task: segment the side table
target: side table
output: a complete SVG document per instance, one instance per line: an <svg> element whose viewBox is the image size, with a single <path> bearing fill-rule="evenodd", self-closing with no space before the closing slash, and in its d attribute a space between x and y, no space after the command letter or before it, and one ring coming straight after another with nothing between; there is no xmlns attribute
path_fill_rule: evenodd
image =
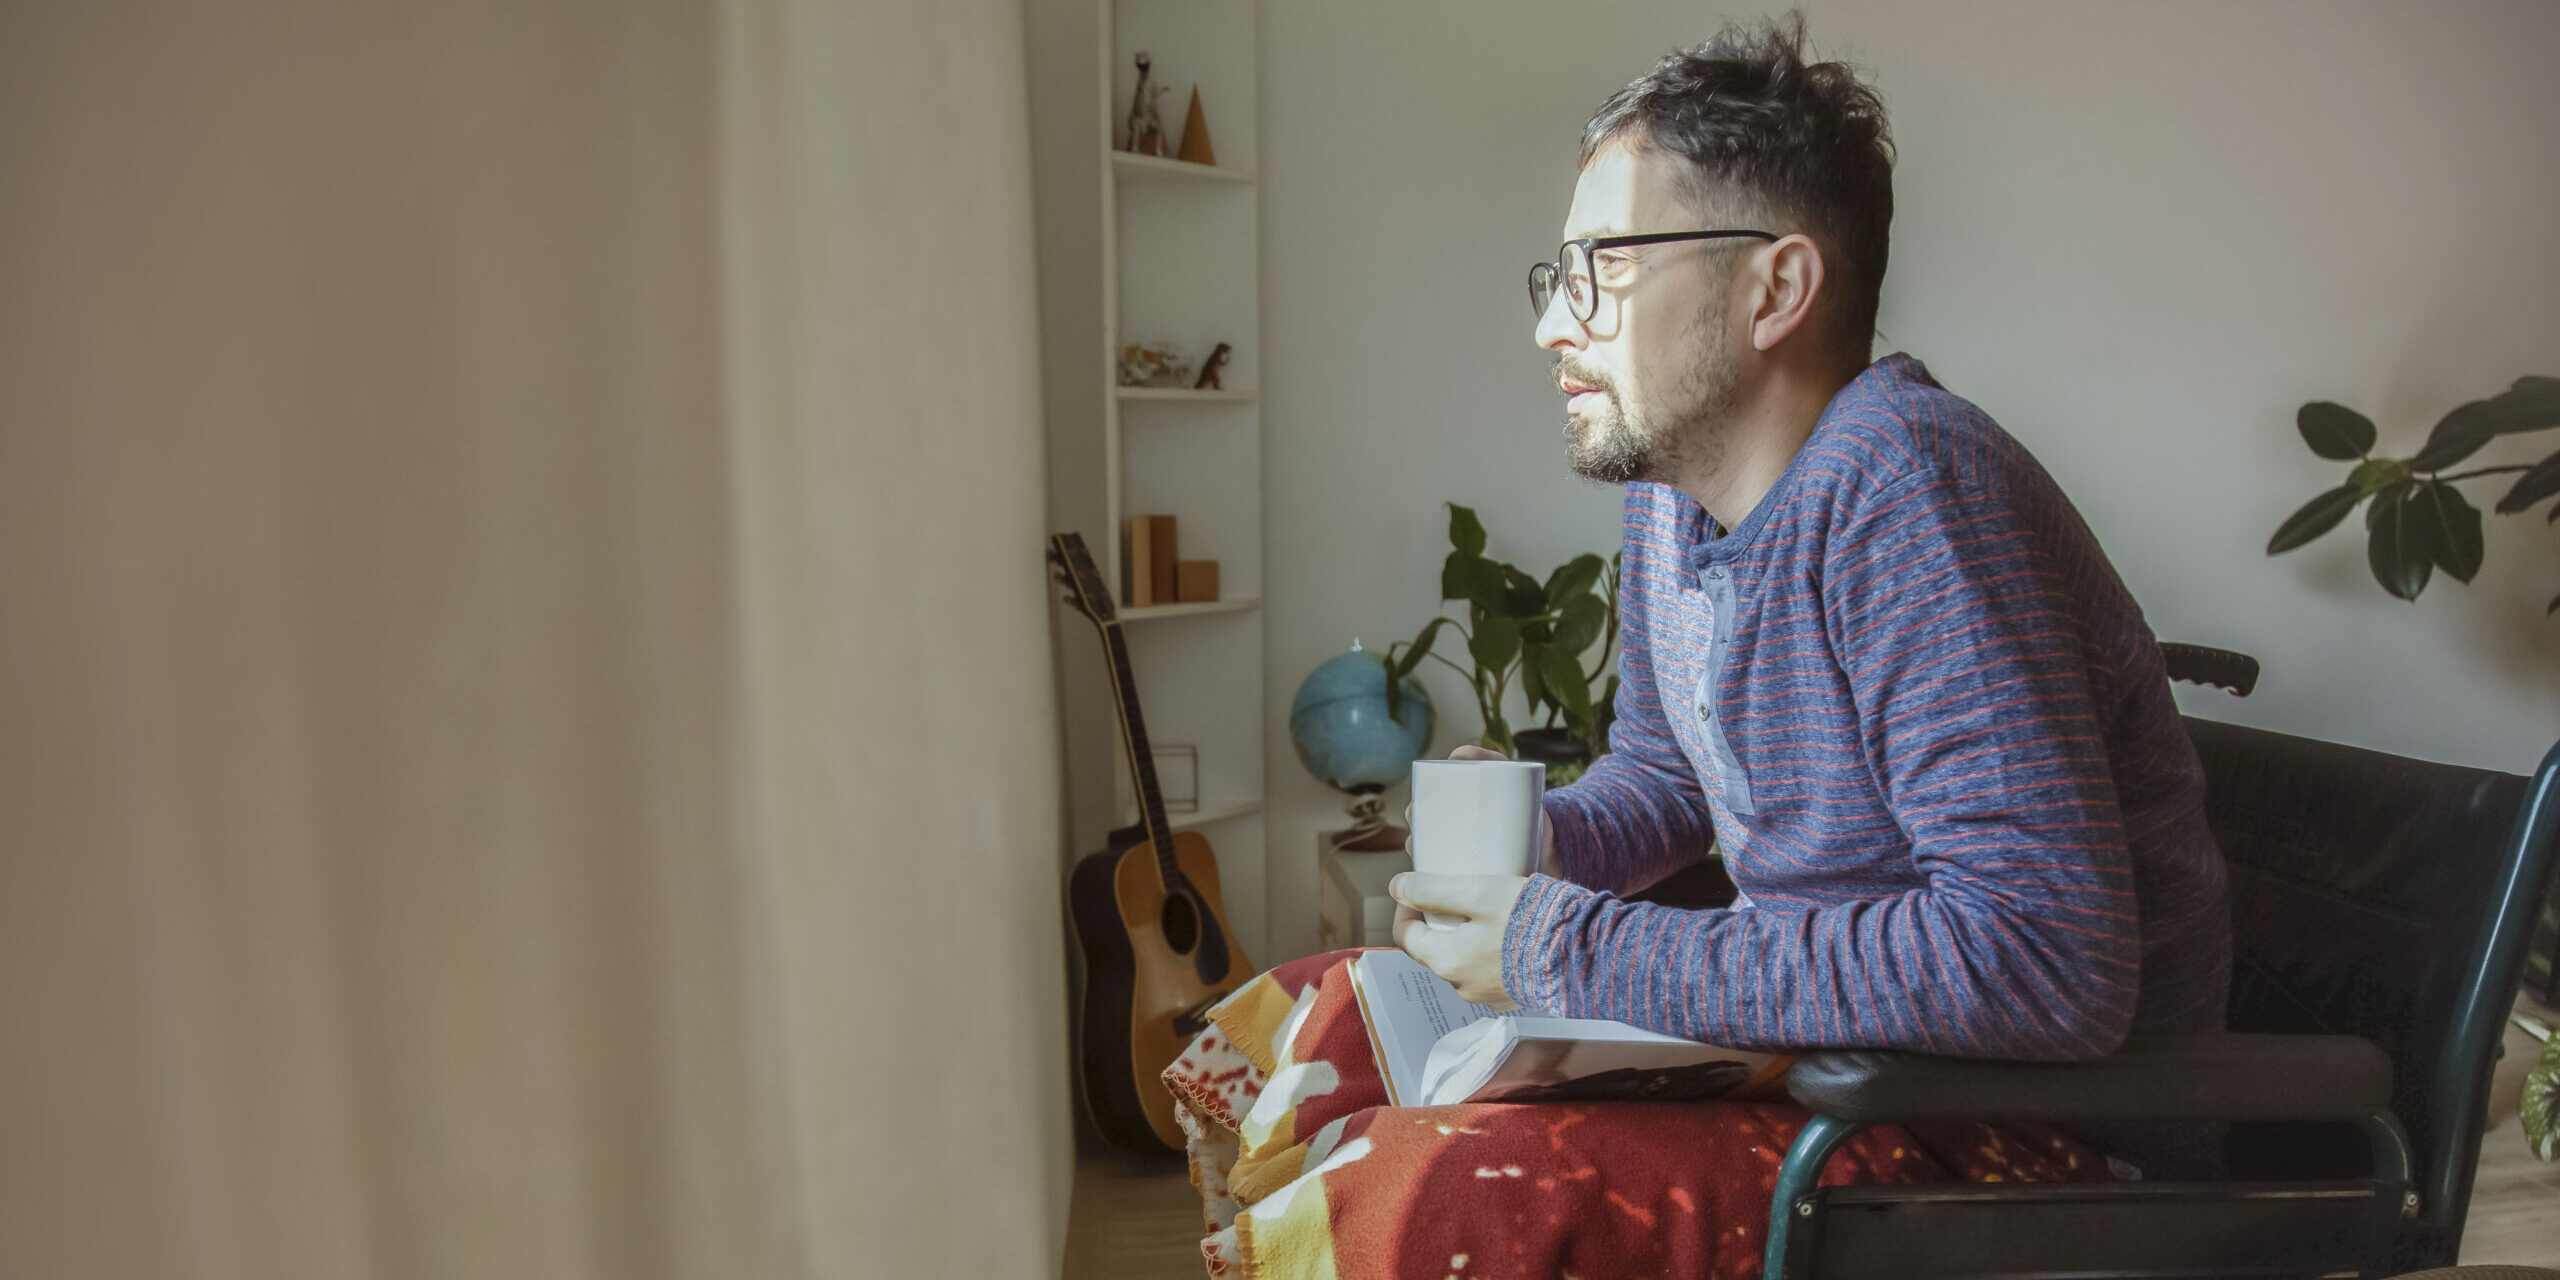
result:
<svg viewBox="0 0 2560 1280"><path fill-rule="evenodd" d="M1377 849L1378 840L1346 850L1335 846L1342 832L1318 832L1316 839L1320 870L1319 946L1324 950L1394 945L1391 929L1396 907L1386 888L1393 875L1412 869L1408 854L1401 847L1403 833L1395 830L1393 846Z"/></svg>

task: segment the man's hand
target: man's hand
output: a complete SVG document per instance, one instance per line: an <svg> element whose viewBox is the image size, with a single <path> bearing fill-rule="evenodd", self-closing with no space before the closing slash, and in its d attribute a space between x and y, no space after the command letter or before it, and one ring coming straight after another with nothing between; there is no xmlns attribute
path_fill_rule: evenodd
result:
<svg viewBox="0 0 2560 1280"><path fill-rule="evenodd" d="M1409 872L1396 875L1388 888L1399 905L1392 928L1396 944L1423 965L1451 983L1465 1000L1497 1009L1515 1008L1502 983L1502 948L1512 910L1528 881L1525 877L1494 875L1439 875ZM1465 917L1455 929L1433 929L1423 918L1424 911Z"/></svg>

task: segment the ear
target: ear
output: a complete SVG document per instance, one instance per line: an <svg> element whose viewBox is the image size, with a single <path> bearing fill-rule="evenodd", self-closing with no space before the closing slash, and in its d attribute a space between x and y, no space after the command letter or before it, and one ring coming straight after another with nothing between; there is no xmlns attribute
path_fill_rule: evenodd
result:
<svg viewBox="0 0 2560 1280"><path fill-rule="evenodd" d="M1751 317L1754 348L1767 352L1808 325L1826 280L1825 264L1818 246L1805 234L1789 234L1761 252L1757 295Z"/></svg>

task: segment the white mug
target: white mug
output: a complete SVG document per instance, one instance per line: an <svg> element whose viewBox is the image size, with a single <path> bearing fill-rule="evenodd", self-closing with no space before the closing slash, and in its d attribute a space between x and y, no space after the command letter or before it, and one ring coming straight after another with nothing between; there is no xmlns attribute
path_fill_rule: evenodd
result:
<svg viewBox="0 0 2560 1280"><path fill-rule="evenodd" d="M1415 871L1437 874L1529 875L1538 862L1545 766L1537 762L1438 759L1412 763L1411 852ZM1456 929L1462 918L1444 913L1426 913L1427 926L1437 929Z"/></svg>

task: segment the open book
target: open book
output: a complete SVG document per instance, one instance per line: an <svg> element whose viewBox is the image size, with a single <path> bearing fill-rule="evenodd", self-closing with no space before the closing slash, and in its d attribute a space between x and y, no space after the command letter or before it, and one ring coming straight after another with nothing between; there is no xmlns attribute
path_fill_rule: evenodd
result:
<svg viewBox="0 0 2560 1280"><path fill-rule="evenodd" d="M1465 1101L1520 1101L1549 1099L1692 1100L1765 1095L1783 1078L1792 1057L1724 1048L1656 1033L1618 1021L1545 1017L1492 1009L1465 1001L1451 985L1399 949L1365 950L1351 961L1352 985L1393 1105L1441 1105Z"/></svg>

